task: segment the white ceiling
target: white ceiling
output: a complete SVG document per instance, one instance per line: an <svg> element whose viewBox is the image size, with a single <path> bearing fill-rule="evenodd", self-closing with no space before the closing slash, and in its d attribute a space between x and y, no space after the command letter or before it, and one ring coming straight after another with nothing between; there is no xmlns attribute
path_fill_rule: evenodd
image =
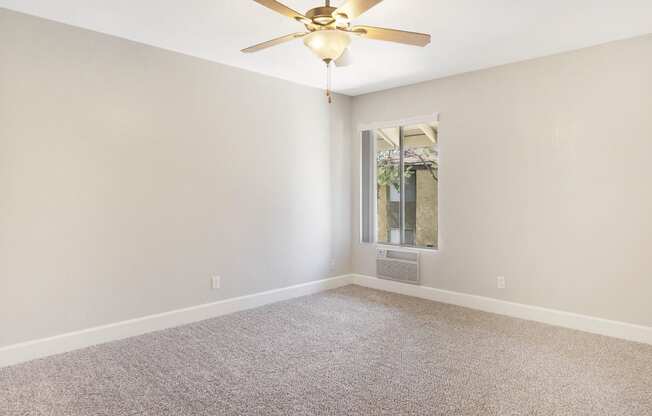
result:
<svg viewBox="0 0 652 416"><path fill-rule="evenodd" d="M580 48L652 32L652 0L386 0L355 21L357 23L431 33L434 42L425 49L364 39L354 39L352 47L356 62L350 67L335 69L333 77L334 89L338 92L354 95L410 84L421 81ZM324 87L325 67L299 40L254 54L242 54L238 50L256 43L301 30L303 26L248 0L0 0L0 6L38 16L101 32L316 87ZM305 11L319 4L319 0L285 0L287 5L299 11ZM342 4L343 0L333 0L335 6Z"/></svg>

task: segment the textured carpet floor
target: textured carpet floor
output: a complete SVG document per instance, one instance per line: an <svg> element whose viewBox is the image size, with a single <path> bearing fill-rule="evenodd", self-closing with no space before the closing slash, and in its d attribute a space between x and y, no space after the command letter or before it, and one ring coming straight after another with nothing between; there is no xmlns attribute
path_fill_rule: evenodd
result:
<svg viewBox="0 0 652 416"><path fill-rule="evenodd" d="M601 416L652 415L652 347L353 286L339 289L172 329L0 369L0 415L203 415L582 415Z"/></svg>

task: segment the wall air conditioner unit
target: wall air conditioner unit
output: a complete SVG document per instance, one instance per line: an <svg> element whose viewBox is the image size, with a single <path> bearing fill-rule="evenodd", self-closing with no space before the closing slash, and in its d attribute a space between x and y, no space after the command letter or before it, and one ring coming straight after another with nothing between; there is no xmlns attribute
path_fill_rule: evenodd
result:
<svg viewBox="0 0 652 416"><path fill-rule="evenodd" d="M376 274L378 278L393 280L413 284L420 284L419 259L419 252L412 251L378 248L376 259Z"/></svg>

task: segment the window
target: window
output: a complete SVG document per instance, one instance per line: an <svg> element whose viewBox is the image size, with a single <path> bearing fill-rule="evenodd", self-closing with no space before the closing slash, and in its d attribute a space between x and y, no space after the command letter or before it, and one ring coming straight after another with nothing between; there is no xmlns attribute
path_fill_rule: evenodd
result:
<svg viewBox="0 0 652 416"><path fill-rule="evenodd" d="M364 130L362 136L362 241L413 247L438 248L438 168L439 162L438 139L438 121L430 121Z"/></svg>

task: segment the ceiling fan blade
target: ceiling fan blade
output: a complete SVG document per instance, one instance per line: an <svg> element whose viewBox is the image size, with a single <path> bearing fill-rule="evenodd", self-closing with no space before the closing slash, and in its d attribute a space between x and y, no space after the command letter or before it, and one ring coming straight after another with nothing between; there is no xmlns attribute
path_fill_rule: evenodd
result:
<svg viewBox="0 0 652 416"><path fill-rule="evenodd" d="M424 47L430 43L431 39L431 35L427 34L390 29L368 26L354 26L349 31L366 38L384 41L394 42Z"/></svg>
<svg viewBox="0 0 652 416"><path fill-rule="evenodd" d="M303 15L275 0L254 0L255 2L276 12L286 16L303 23L309 23L312 21Z"/></svg>
<svg viewBox="0 0 652 416"><path fill-rule="evenodd" d="M334 61L335 65L338 67L343 67L350 66L353 62L353 57L350 48L346 48L340 57Z"/></svg>
<svg viewBox="0 0 652 416"><path fill-rule="evenodd" d="M271 47L293 40L302 37L306 35L307 33L298 32L300 33L296 33L284 36L267 41L250 47L242 50L241 52L246 53L251 53L255 52Z"/></svg>
<svg viewBox="0 0 652 416"><path fill-rule="evenodd" d="M334 15L342 13L347 15L349 19L354 19L361 15L376 5L382 2L384 0L348 0L333 13Z"/></svg>

